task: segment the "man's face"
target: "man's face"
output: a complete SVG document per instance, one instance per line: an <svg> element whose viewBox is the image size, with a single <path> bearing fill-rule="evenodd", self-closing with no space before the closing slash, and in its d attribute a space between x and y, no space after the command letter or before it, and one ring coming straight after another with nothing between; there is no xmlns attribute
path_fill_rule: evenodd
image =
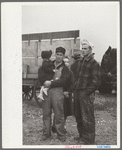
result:
<svg viewBox="0 0 122 150"><path fill-rule="evenodd" d="M91 50L88 45L82 45L82 55L85 56L87 56L90 52L91 54Z"/></svg>
<svg viewBox="0 0 122 150"><path fill-rule="evenodd" d="M58 52L55 54L56 58L56 62L60 63L61 62L63 61L64 55L63 53L59 52Z"/></svg>

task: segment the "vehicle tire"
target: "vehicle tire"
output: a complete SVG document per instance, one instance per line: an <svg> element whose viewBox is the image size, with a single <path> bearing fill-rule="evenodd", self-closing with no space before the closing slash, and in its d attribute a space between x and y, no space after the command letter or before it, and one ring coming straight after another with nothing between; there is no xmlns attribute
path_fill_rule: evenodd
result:
<svg viewBox="0 0 122 150"><path fill-rule="evenodd" d="M33 86L26 86L24 84L22 88L24 89L22 89L23 93L22 94L23 100L31 100L33 97Z"/></svg>
<svg viewBox="0 0 122 150"><path fill-rule="evenodd" d="M37 80L34 87L34 98L37 103L39 106L40 108L42 105L42 100L41 102L39 98L38 97L38 96L40 93L41 86L39 80Z"/></svg>

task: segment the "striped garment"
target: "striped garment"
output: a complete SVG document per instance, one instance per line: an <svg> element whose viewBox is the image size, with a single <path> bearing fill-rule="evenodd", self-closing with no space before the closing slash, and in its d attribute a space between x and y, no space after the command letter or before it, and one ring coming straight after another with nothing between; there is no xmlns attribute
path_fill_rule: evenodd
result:
<svg viewBox="0 0 122 150"><path fill-rule="evenodd" d="M76 73L77 75L76 77L75 84L74 88L77 89L85 90L87 95L89 95L93 93L94 92L96 91L99 86L100 82L100 67L98 63L94 58L94 54L91 54L90 56L83 58L80 60L79 59L77 71Z"/></svg>

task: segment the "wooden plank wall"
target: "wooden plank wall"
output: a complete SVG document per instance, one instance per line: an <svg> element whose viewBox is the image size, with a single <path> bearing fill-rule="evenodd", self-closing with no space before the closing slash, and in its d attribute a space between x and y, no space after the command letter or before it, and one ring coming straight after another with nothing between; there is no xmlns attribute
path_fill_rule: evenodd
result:
<svg viewBox="0 0 122 150"><path fill-rule="evenodd" d="M38 42L36 41L31 41L29 46L28 43L29 42L22 42L22 57L35 57L38 50Z"/></svg>
<svg viewBox="0 0 122 150"><path fill-rule="evenodd" d="M52 40L52 44L51 46L50 40L44 40L40 42L36 41L30 41L30 45L28 47L28 41L23 41L22 44L22 55L23 69L25 65L27 65L31 66L31 69L29 69L29 73L37 73L37 69L42 64L41 52L45 50L49 50L51 49L53 53L51 58L54 58L55 56L55 49L60 46L64 47L66 50L66 55L70 57L71 58L70 61L70 65L73 61L73 59L71 57L74 52L74 49L80 49L80 39L76 39L76 44L74 44L74 39L62 39L58 40ZM35 65L36 66L38 67L36 69ZM23 70L24 72L24 69Z"/></svg>

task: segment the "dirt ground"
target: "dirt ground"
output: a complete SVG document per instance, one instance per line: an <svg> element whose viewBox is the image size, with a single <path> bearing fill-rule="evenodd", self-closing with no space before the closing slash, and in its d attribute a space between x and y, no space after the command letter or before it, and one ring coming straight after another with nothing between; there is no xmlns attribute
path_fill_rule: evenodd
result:
<svg viewBox="0 0 122 150"><path fill-rule="evenodd" d="M76 126L76 122L74 116L71 116L67 118L66 126L67 134L67 139L65 143L61 143L57 138L56 134L52 133L52 137L50 141L41 141L42 131L42 122L43 124L42 117L42 110L36 103L34 99L30 100L32 101L23 100L23 145L61 145L78 145L74 139L74 136L77 136L78 134ZM102 95L98 93L100 92L96 92L96 96L94 104L95 112L95 118L96 124L95 128L96 128L95 134L96 134L95 138L96 144L94 145L116 145L117 143L117 117L116 113L117 101L116 94L106 95Z"/></svg>

